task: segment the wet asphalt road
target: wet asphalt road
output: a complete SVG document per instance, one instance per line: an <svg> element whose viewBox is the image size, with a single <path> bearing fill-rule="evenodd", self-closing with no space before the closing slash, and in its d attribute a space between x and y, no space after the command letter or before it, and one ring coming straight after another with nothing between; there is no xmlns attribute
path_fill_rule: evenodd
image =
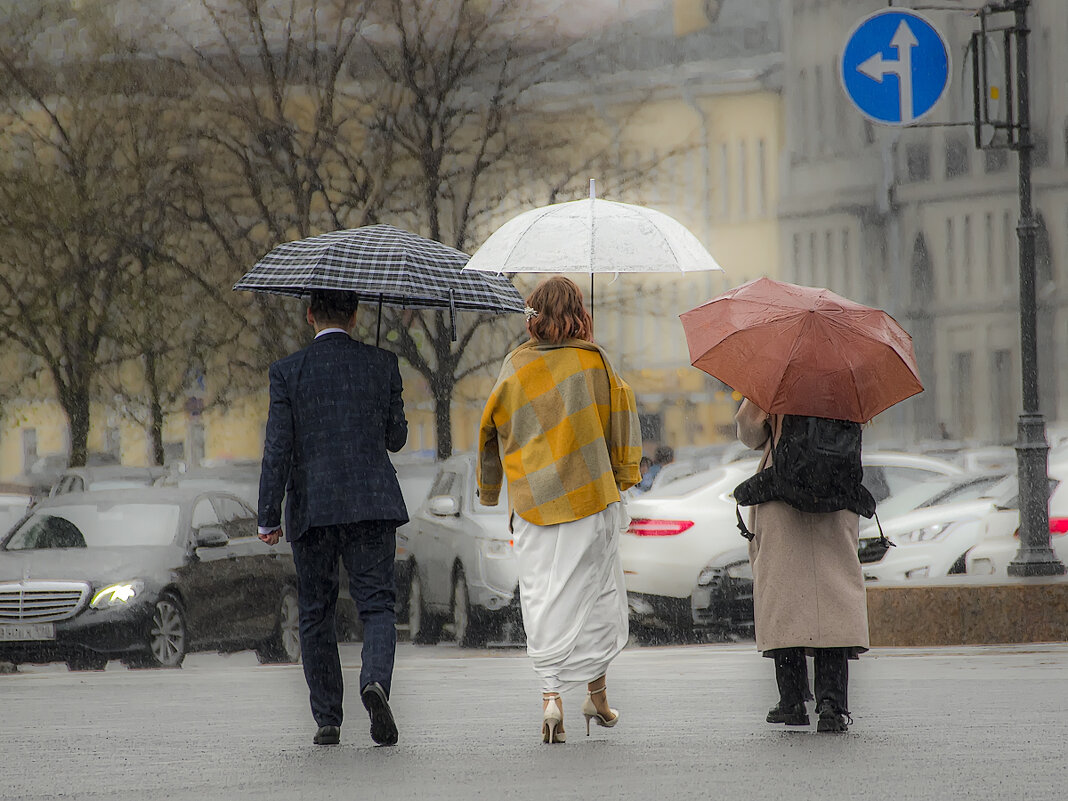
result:
<svg viewBox="0 0 1068 801"><path fill-rule="evenodd" d="M726 799L1068 799L1068 646L873 651L851 666L853 726L846 735L816 735L815 728L790 730L765 724L762 717L775 698L771 661L759 658L751 644L627 649L609 674L610 701L623 713L618 728L594 730L589 739L577 710L583 694L565 695L566 746L541 746L539 688L524 654L519 649L466 652L447 645L421 647L400 645L393 702L402 738L395 748L375 748L369 738L366 715L355 692L349 692L341 746L316 748L301 668L259 666L251 654L193 656L177 671L129 671L114 662L101 673L69 673L63 666L31 667L0 677L0 799L65 799L233 801L240 799L599 799L721 798ZM358 682L359 646L343 647L349 691Z"/></svg>

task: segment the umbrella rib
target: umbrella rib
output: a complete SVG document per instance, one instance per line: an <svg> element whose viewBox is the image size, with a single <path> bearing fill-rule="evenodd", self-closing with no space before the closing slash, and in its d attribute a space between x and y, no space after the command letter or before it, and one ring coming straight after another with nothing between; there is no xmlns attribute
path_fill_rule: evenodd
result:
<svg viewBox="0 0 1068 801"><path fill-rule="evenodd" d="M667 236L661 229L654 219L652 226L665 245L675 261L679 266L679 272L685 272L685 270L682 266L682 262L678 254L675 250ZM637 214L640 219L643 215Z"/></svg>
<svg viewBox="0 0 1068 801"><path fill-rule="evenodd" d="M518 234L515 241L509 249L502 260L502 263L506 263L514 251L518 248L521 241L535 224L555 210L556 206L550 206L543 210L542 213L532 217L530 224L527 225L520 234ZM501 269L498 274L504 273Z"/></svg>

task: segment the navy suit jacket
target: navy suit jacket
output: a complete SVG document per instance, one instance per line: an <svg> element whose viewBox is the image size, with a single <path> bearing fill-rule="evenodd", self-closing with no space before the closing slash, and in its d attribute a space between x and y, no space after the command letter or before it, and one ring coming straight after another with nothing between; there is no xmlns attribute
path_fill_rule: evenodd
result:
<svg viewBox="0 0 1068 801"><path fill-rule="evenodd" d="M270 404L260 478L258 522L261 527L278 528L283 495L288 492L285 533L288 540L298 540L308 528L372 520L389 521L401 526L408 518L395 470L386 451L398 451L406 442L407 428L402 399L402 383L395 354L357 342L344 333L334 332L319 336L310 346L270 365Z"/></svg>

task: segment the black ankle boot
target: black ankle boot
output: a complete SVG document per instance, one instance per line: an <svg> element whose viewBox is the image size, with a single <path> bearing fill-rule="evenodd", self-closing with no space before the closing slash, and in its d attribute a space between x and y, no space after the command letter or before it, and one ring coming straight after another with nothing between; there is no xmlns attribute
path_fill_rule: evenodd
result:
<svg viewBox="0 0 1068 801"><path fill-rule="evenodd" d="M824 733L835 733L847 731L848 727L853 721L848 711L837 709L829 703L823 701L818 708L819 719L817 726L817 732Z"/></svg>
<svg viewBox="0 0 1068 801"><path fill-rule="evenodd" d="M810 725L810 720L804 703L800 703L795 705L783 705L781 702L769 710L766 719L767 723L780 724L784 724L788 726L806 726Z"/></svg>

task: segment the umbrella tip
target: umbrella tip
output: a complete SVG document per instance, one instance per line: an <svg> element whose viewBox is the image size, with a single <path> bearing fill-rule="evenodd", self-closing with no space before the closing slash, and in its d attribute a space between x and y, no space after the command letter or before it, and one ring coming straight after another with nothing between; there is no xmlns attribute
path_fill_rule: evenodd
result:
<svg viewBox="0 0 1068 801"><path fill-rule="evenodd" d="M596 199L595 179L590 177L589 182L589 196L591 200Z"/></svg>

